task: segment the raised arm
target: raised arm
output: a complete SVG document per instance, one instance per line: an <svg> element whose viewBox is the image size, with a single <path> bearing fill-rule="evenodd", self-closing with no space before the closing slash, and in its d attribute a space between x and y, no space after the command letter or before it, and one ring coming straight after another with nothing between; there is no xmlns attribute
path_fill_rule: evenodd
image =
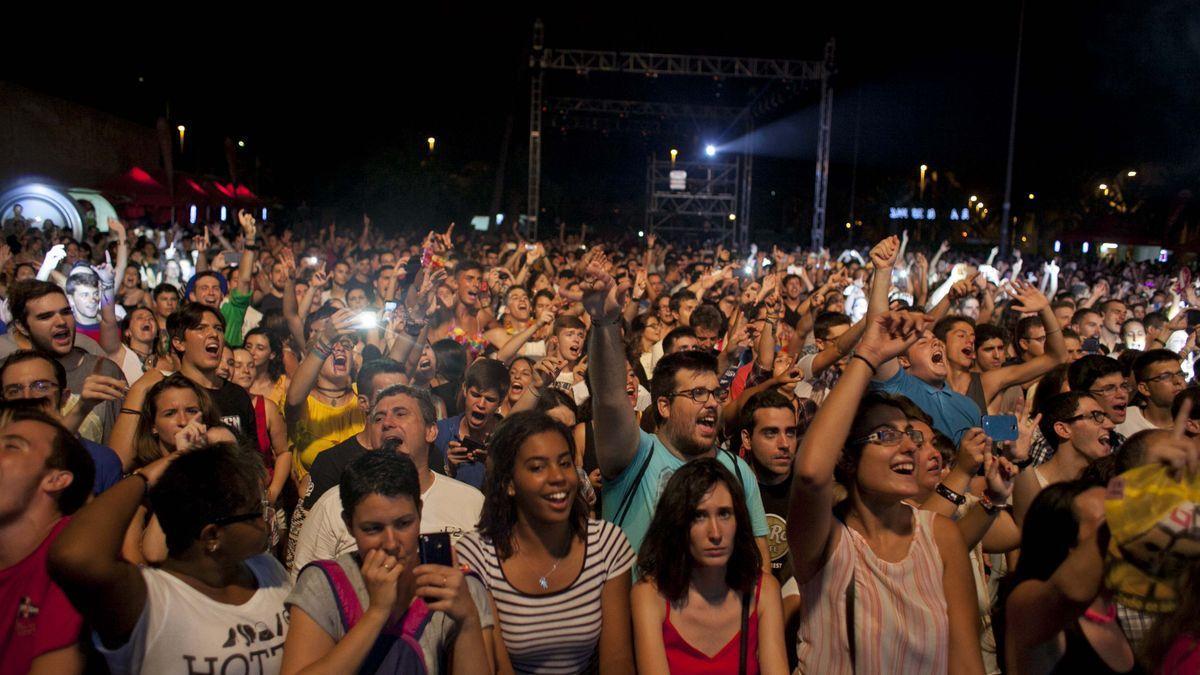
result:
<svg viewBox="0 0 1200 675"><path fill-rule="evenodd" d="M257 231L256 220L251 212L239 209L238 220L242 230L244 239L244 251L240 266L241 272L238 276L238 283L237 290L244 295L250 294L252 290L254 264L258 248L256 241L256 235Z"/></svg>
<svg viewBox="0 0 1200 675"><path fill-rule="evenodd" d="M280 257L288 271L282 301L282 309L289 331L298 344L304 344L303 323L303 316L299 311L297 300L295 296L295 272L294 259L290 253ZM315 292L314 288L319 290L324 287L327 280L323 267L313 275L305 298L309 300L309 295Z"/></svg>
<svg viewBox="0 0 1200 675"><path fill-rule="evenodd" d="M51 548L48 563L50 573L85 619L96 631L107 646L114 647L126 643L143 612L147 590L140 569L120 558L121 547L127 527L150 488L155 484L175 455L169 455L140 470L137 475L126 478L88 503L76 513Z"/></svg>
<svg viewBox="0 0 1200 675"><path fill-rule="evenodd" d="M1047 298L1030 283L1020 280L1012 280L1009 290L1014 296L1013 309L1022 313L1037 312L1041 319L1046 332L1045 353L1027 362L986 372L982 376L985 398L989 401L1010 386L1027 382L1039 377L1067 360L1067 350L1060 326Z"/></svg>
<svg viewBox="0 0 1200 675"><path fill-rule="evenodd" d="M554 322L554 315L553 311L548 310L541 313L536 320L523 330L511 336L497 351L494 358L502 362L507 366L519 353L524 346L537 331Z"/></svg>
<svg viewBox="0 0 1200 675"><path fill-rule="evenodd" d="M291 414L291 409L302 405L316 384L322 365L332 352L335 340L342 335L348 335L357 330L355 312L343 308L333 315L325 325L320 334L313 338L303 359L294 373L288 388L286 401L289 410L285 417L291 425L299 416Z"/></svg>
<svg viewBox="0 0 1200 675"><path fill-rule="evenodd" d="M834 469L846 444L855 412L868 386L873 368L899 354L917 339L928 322L923 315L904 312L889 312L873 320L867 328L854 358L846 366L841 377L815 416L794 461L787 534L796 581L802 585L820 571L827 558L832 534Z"/></svg>
<svg viewBox="0 0 1200 675"><path fill-rule="evenodd" d="M583 304L592 321L588 344L591 363L589 370L589 387L593 397L593 420L603 420L602 424L593 423L596 437L597 458L602 474L610 478L616 477L632 462L638 447L638 428L633 409L625 393L626 367L620 324L620 310L623 303L626 289L620 289L606 269L607 259L599 246L588 251L581 266L583 273L580 286L583 291Z"/></svg>

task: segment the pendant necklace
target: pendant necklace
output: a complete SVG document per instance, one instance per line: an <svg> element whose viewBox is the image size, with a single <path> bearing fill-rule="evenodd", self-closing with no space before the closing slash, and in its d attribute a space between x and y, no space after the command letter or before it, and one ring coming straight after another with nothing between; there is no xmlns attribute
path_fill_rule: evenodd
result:
<svg viewBox="0 0 1200 675"><path fill-rule="evenodd" d="M538 583L542 590L548 590L549 586L548 579L555 571L565 556L556 560L554 564L550 569L550 570L540 577L539 576Z"/></svg>

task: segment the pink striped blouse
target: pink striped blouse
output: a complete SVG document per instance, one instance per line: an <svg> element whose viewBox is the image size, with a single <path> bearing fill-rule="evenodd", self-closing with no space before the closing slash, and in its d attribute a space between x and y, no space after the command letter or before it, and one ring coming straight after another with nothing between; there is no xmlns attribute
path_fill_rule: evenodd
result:
<svg viewBox="0 0 1200 675"><path fill-rule="evenodd" d="M907 558L893 563L879 559L862 536L839 521L833 526L841 528L833 551L824 567L801 588L801 615L797 647L798 673L887 673L946 673L948 669L948 620L943 588L943 566L933 535L934 512L914 510L915 518L913 540ZM852 669L847 632L846 593L853 574L856 592L854 613L856 661Z"/></svg>

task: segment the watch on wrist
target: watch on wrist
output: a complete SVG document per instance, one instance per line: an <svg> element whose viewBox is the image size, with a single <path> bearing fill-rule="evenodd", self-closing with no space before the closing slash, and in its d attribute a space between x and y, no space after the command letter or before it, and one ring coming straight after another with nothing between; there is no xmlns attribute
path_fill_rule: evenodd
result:
<svg viewBox="0 0 1200 675"><path fill-rule="evenodd" d="M960 506L966 502L966 497L963 495L949 488L943 483L939 483L935 488L935 492L939 495L957 506Z"/></svg>

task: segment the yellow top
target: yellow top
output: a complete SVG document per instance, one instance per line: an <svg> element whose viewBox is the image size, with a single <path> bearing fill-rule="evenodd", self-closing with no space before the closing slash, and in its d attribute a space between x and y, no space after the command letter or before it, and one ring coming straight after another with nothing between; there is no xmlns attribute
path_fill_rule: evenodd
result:
<svg viewBox="0 0 1200 675"><path fill-rule="evenodd" d="M351 396L346 404L338 406L331 406L318 400L311 394L307 397L305 406L299 409L304 416L292 427L290 441L293 452L293 471L298 482L304 478L316 457L322 452L359 433L364 429L364 416L359 408L357 398Z"/></svg>
<svg viewBox="0 0 1200 675"><path fill-rule="evenodd" d="M286 410L286 402L287 392L290 382L288 377L285 373L277 379L272 386L270 392L267 396L267 400L269 400L276 404L281 413Z"/></svg>

